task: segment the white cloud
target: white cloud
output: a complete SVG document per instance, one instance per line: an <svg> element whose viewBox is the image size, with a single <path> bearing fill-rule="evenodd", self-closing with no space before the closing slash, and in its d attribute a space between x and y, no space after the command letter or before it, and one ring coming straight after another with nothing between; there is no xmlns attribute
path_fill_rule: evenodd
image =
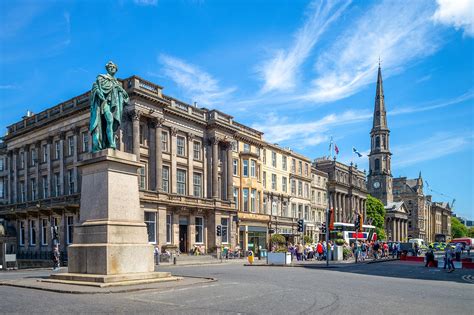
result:
<svg viewBox="0 0 474 315"><path fill-rule="evenodd" d="M340 114L329 114L318 120L306 122L298 123L289 122L288 117L279 117L272 113L267 116L264 123L256 124L253 127L264 132L266 140L273 143L290 142L297 147L313 146L322 143L329 143L331 129L340 126L352 124L367 120L372 118L372 113L368 112L361 112L347 111Z"/></svg>
<svg viewBox="0 0 474 315"><path fill-rule="evenodd" d="M263 93L275 90L278 91L285 91L292 90L297 83L297 77L301 66L309 56L311 51L318 41L320 37L326 30L332 22L336 20L349 5L350 1L337 2L333 1L313 1L309 6L307 12L307 19L302 27L294 34L294 39L290 48L286 50L278 50L271 59L267 60L261 65L257 69L264 82L262 90Z"/></svg>
<svg viewBox="0 0 474 315"><path fill-rule="evenodd" d="M473 133L469 134L456 133L438 133L426 139L418 140L413 143L401 146L395 146L393 149L393 154L397 157L393 162L393 167L403 167L419 163L425 161L432 160L471 148L474 137Z"/></svg>
<svg viewBox="0 0 474 315"><path fill-rule="evenodd" d="M382 58L385 78L394 73L402 71L409 63L434 52L437 48L436 35L432 32L433 26L431 19L433 10L430 2L420 1L407 2L391 1L384 1L371 7L354 22L349 24L345 31L336 39L331 47L319 56L315 66L318 76L312 83L312 91L303 95L303 99L319 102L329 102L347 97L357 92L368 84L376 80L377 59Z"/></svg>
<svg viewBox="0 0 474 315"><path fill-rule="evenodd" d="M158 4L158 0L134 0L134 3L138 5L145 6L156 6Z"/></svg>
<svg viewBox="0 0 474 315"><path fill-rule="evenodd" d="M17 86L9 84L5 84L7 85L0 85L0 90L5 90L16 89L17 87Z"/></svg>
<svg viewBox="0 0 474 315"><path fill-rule="evenodd" d="M453 26L456 30L463 29L465 35L473 37L474 35L474 1L470 0L437 0L438 7L436 11L433 16L433 20L439 23L449 26Z"/></svg>
<svg viewBox="0 0 474 315"><path fill-rule="evenodd" d="M234 87L222 89L219 85L219 81L203 70L196 66L188 63L180 59L167 55L161 54L158 61L163 65L163 74L174 81L187 97L203 106L222 105L236 89Z"/></svg>
<svg viewBox="0 0 474 315"><path fill-rule="evenodd" d="M422 106L410 107L406 107L393 110L388 112L388 115L393 115L408 114L432 110L449 106L454 105L470 100L474 98L474 90L471 90L459 96L449 100L431 102Z"/></svg>

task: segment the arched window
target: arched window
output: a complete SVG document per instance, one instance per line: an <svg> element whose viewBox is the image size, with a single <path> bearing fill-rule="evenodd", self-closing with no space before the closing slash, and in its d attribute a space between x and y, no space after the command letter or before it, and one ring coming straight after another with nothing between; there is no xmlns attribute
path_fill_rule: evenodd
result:
<svg viewBox="0 0 474 315"><path fill-rule="evenodd" d="M379 171L380 169L380 161L379 159L375 159L375 166L374 164L375 171Z"/></svg>
<svg viewBox="0 0 474 315"><path fill-rule="evenodd" d="M378 148L380 147L380 138L378 135L375 139L375 147Z"/></svg>

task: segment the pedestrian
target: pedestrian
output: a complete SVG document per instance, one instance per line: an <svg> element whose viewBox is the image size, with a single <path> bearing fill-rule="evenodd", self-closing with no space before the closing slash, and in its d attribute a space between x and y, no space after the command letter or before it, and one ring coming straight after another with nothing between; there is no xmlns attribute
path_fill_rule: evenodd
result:
<svg viewBox="0 0 474 315"><path fill-rule="evenodd" d="M468 243L466 246L466 252L467 250L468 259L470 257L470 253L471 247Z"/></svg>
<svg viewBox="0 0 474 315"><path fill-rule="evenodd" d="M455 253L456 261L461 261L462 247L461 243L457 243L455 247ZM449 243L447 246L451 246Z"/></svg>
<svg viewBox="0 0 474 315"><path fill-rule="evenodd" d="M425 267L429 267L434 265L434 255L433 248L430 244L429 249L425 256L426 258L426 262Z"/></svg>
<svg viewBox="0 0 474 315"><path fill-rule="evenodd" d="M364 241L361 246L361 260L364 261L365 261L365 260L367 256L367 241Z"/></svg>
<svg viewBox="0 0 474 315"><path fill-rule="evenodd" d="M414 246L414 255L415 257L418 256L419 247L418 243L415 243Z"/></svg>
<svg viewBox="0 0 474 315"><path fill-rule="evenodd" d="M160 264L161 248L160 250L159 244L156 244L154 248L154 252L155 262L156 265L159 265Z"/></svg>
<svg viewBox="0 0 474 315"><path fill-rule="evenodd" d="M445 268L447 264L448 272L453 272L455 269L453 260L454 256L453 250L452 250L451 246L447 246L445 249L445 259L446 261Z"/></svg>
<svg viewBox="0 0 474 315"><path fill-rule="evenodd" d="M384 255L383 253L384 258L388 258L389 256L388 244L385 241L383 244L383 249Z"/></svg>
<svg viewBox="0 0 474 315"><path fill-rule="evenodd" d="M298 243L296 247L296 251L297 261L299 261L303 260L303 255L304 249L302 244L300 243Z"/></svg>
<svg viewBox="0 0 474 315"><path fill-rule="evenodd" d="M395 259L393 258L398 257L398 247L396 242L395 241L392 245L392 258Z"/></svg>
<svg viewBox="0 0 474 315"><path fill-rule="evenodd" d="M57 244L53 246L52 256L53 266L53 271L58 270L60 266L60 256L59 247Z"/></svg>
<svg viewBox="0 0 474 315"><path fill-rule="evenodd" d="M379 240L375 241L374 246L373 244L373 249L374 259L377 260L378 258L378 252L380 248L380 245L378 241Z"/></svg>
<svg viewBox="0 0 474 315"><path fill-rule="evenodd" d="M323 246L321 241L319 241L316 247L316 252L317 250L318 255L317 259L320 260L322 260L323 256Z"/></svg>

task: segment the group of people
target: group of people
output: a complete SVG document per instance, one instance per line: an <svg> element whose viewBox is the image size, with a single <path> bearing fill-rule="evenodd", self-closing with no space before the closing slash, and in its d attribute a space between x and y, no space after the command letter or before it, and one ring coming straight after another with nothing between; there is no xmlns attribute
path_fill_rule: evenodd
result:
<svg viewBox="0 0 474 315"><path fill-rule="evenodd" d="M303 245L302 243L298 243L294 245L291 243L288 244L288 250L292 255L292 260L295 256L298 261L309 260L326 260L326 251L328 244L324 241L320 241L315 244L309 244ZM334 245L329 241L329 245L332 250Z"/></svg>
<svg viewBox="0 0 474 315"><path fill-rule="evenodd" d="M359 261L364 261L367 259L371 259L390 258L390 251L393 258L398 257L400 250L400 243L391 243L391 248L387 242L379 242L378 240L372 241L365 240L361 240L356 242L352 243L351 248L355 258Z"/></svg>

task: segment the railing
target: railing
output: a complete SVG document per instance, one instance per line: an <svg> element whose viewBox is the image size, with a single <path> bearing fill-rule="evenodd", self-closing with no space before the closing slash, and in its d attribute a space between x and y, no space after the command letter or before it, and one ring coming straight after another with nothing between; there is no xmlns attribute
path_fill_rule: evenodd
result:
<svg viewBox="0 0 474 315"><path fill-rule="evenodd" d="M33 127L37 123L46 119L54 117L61 113L74 110L80 105L89 99L89 91L74 98L59 104L55 106L25 119L19 122L14 124L7 127L10 135L27 127Z"/></svg>

